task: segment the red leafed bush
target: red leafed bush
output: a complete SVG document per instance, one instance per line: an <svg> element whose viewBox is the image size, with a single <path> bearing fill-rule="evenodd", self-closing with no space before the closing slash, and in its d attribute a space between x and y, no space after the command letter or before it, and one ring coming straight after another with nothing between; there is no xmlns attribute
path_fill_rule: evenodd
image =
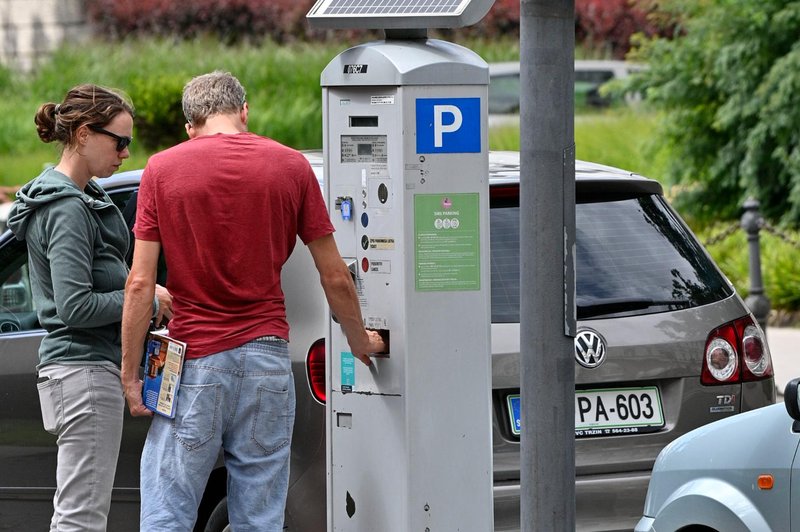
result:
<svg viewBox="0 0 800 532"><path fill-rule="evenodd" d="M658 16L658 0L575 0L575 38L578 45L601 56L611 55L617 58L623 58L630 48L630 39L633 34L640 33L648 36L659 35L671 37L673 28L670 19ZM487 14L476 26L444 33L448 35L456 34L476 35L488 37L505 36L518 36L520 27L520 0L497 0Z"/></svg>
<svg viewBox="0 0 800 532"><path fill-rule="evenodd" d="M630 47L631 36L635 33L642 33L648 36L659 35L671 35L671 28L659 25L654 15L658 3L652 0L575 0L576 19L575 24L575 41L582 44L586 49L599 51L603 55L608 53L617 58L624 58Z"/></svg>
<svg viewBox="0 0 800 532"><path fill-rule="evenodd" d="M268 37L280 42L297 37L305 32L305 15L314 0L86 0L87 11L97 34L119 39L131 35L165 35L189 38L206 33L214 34L227 43L244 40L258 40Z"/></svg>
<svg viewBox="0 0 800 532"><path fill-rule="evenodd" d="M520 0L495 0L494 4L487 14L475 27L477 33L488 36L519 35L520 17Z"/></svg>
<svg viewBox="0 0 800 532"><path fill-rule="evenodd" d="M267 38L280 42L295 39L310 39L349 35L354 32L311 31L304 17L315 0L86 0L89 17L93 22L98 35L119 39L131 35L153 35L189 38L206 33L215 35L225 42L232 43L244 40L255 41ZM603 55L622 57L629 50L631 34L639 32L649 35L669 33L656 24L650 14L654 12L658 0L575 0L575 28L576 42ZM473 35L488 37L518 36L520 24L520 0L496 0L486 16L476 25L468 28L440 31L444 36Z"/></svg>

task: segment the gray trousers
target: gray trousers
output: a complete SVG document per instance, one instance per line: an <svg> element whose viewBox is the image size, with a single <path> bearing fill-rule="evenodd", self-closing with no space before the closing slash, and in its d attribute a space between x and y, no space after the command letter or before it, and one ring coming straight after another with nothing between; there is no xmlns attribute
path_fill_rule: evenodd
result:
<svg viewBox="0 0 800 532"><path fill-rule="evenodd" d="M119 369L112 364L96 365L79 365L51 364L40 369L39 378L50 378L37 384L45 430L58 436L58 453L53 517L50 528L51 532L105 532L121 439L124 405Z"/></svg>

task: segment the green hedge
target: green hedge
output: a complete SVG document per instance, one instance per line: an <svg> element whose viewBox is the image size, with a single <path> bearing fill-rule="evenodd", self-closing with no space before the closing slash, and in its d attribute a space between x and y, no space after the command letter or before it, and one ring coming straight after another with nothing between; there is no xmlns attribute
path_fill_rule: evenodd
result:
<svg viewBox="0 0 800 532"><path fill-rule="evenodd" d="M760 234L760 242L762 275L765 292L771 303L771 308L789 311L800 311L800 270L797 265L800 260L800 231L781 232L788 240L764 230ZM741 297L747 297L750 288L748 243L744 231L739 229L719 242L714 242L706 246L709 253L736 288ZM709 241L731 226L718 223L704 229L698 235L701 241Z"/></svg>
<svg viewBox="0 0 800 532"><path fill-rule="evenodd" d="M39 105L47 101L60 101L68 89L80 83L91 82L123 90L132 98L137 112L131 158L123 168L141 167L152 152L185 139L184 122L180 105L180 93L184 83L194 76L217 69L230 71L241 80L247 91L250 110L250 130L300 149L320 148L322 139L320 74L330 60L349 46L348 42L281 45L269 42L228 46L209 37L186 41L177 41L170 39L131 39L114 43L100 41L62 47L30 77L15 76L6 69L0 68L0 113L4 117L0 124L0 185L21 184L58 158L58 147L42 144L35 132L33 117ZM518 39L472 39L467 46L485 55L488 61L512 60L519 57Z"/></svg>

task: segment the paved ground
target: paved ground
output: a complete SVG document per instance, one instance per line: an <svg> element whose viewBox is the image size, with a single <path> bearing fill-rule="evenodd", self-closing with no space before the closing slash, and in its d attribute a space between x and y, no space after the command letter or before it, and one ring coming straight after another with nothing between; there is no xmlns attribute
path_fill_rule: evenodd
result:
<svg viewBox="0 0 800 532"><path fill-rule="evenodd" d="M772 357L775 376L775 382L779 393L782 394L784 388L787 382L796 377L800 377L800 328L781 328L767 327L766 334Z"/></svg>

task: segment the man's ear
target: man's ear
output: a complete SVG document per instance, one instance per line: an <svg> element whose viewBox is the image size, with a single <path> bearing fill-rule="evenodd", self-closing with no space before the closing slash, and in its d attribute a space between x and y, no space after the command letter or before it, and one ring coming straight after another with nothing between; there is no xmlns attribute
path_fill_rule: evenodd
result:
<svg viewBox="0 0 800 532"><path fill-rule="evenodd" d="M247 102L244 102L240 115L241 120L244 125L247 126L248 122L249 114L249 107Z"/></svg>
<svg viewBox="0 0 800 532"><path fill-rule="evenodd" d="M196 137L196 131L192 124L187 122L185 125L185 129L190 140Z"/></svg>

